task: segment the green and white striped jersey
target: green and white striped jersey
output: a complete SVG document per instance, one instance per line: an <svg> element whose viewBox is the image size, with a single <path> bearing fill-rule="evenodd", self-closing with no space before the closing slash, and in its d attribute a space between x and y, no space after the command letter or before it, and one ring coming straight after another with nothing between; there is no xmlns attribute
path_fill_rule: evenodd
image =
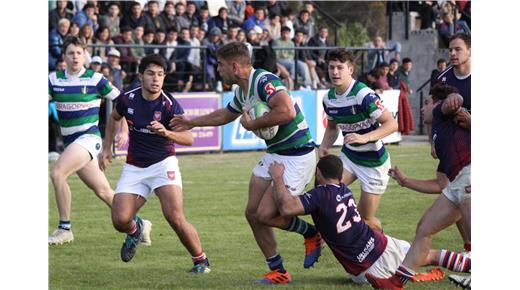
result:
<svg viewBox="0 0 520 290"><path fill-rule="evenodd" d="M236 86L233 100L226 106L229 110L235 113L242 113L243 106L248 109L253 107L258 102L263 102L268 103L271 97L281 90L285 90L290 96L290 93L283 84L281 80L275 75L263 69L253 69L249 77L249 92L244 93L240 87ZM303 114L299 107L293 100L294 107L296 112L296 117L291 121L285 124L281 124L275 137L269 140L265 140L267 147L267 153L273 153L286 152L295 149L306 147L313 147L314 143Z"/></svg>
<svg viewBox="0 0 520 290"><path fill-rule="evenodd" d="M101 96L113 101L120 93L118 89L112 86L108 80L101 74L89 69L83 69L77 76L70 76L64 71L57 71L50 74L48 79L49 91L49 96L55 101L58 114L61 131L65 145L72 143L75 139L84 134L92 134L100 136L100 132L98 126Z"/></svg>

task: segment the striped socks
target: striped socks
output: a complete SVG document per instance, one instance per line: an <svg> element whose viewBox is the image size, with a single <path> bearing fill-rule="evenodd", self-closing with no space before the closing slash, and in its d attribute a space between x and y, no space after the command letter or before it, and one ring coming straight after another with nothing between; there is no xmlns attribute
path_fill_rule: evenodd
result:
<svg viewBox="0 0 520 290"><path fill-rule="evenodd" d="M308 223L304 220L301 219L297 217L292 217L289 226L286 230L286 231L295 232L302 234L305 238L309 238L314 236L318 233L314 225Z"/></svg>
<svg viewBox="0 0 520 290"><path fill-rule="evenodd" d="M204 251L202 251L202 253L200 255L196 256L192 256L191 258L194 265L195 265L206 262L207 258Z"/></svg>
<svg viewBox="0 0 520 290"><path fill-rule="evenodd" d="M60 229L67 230L71 230L71 221L69 220L65 221L63 220L59 220L59 223L58 228Z"/></svg>
<svg viewBox="0 0 520 290"><path fill-rule="evenodd" d="M267 264L271 271L278 270L283 273L287 272L286 271L283 265L283 260L280 254L277 253L277 254L273 256L266 259Z"/></svg>
<svg viewBox="0 0 520 290"><path fill-rule="evenodd" d="M471 269L471 258L459 253L453 252L446 250L441 250L439 258L438 265L446 268L452 271L459 272L470 273Z"/></svg>
<svg viewBox="0 0 520 290"><path fill-rule="evenodd" d="M403 265L400 265L396 271L395 275L397 275L403 284L404 284L410 280L414 281L414 277L416 273L416 272Z"/></svg>

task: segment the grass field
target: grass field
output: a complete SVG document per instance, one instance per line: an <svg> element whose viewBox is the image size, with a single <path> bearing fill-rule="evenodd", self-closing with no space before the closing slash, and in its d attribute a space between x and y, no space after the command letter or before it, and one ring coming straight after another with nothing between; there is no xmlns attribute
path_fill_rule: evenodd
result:
<svg viewBox="0 0 520 290"><path fill-rule="evenodd" d="M253 281L268 270L263 257L257 246L243 213L246 205L248 183L251 171L263 152L245 152L237 153L187 155L179 156L184 188L184 204L186 217L198 230L203 246L210 260L212 272L206 275L191 275L186 272L191 266L191 258L163 217L157 197L152 196L139 214L153 222L152 247L139 247L136 255L130 263L123 263L118 254L125 236L113 229L108 208L74 175L70 180L72 195L72 222L75 239L73 243L60 246L49 246L49 289L253 289L272 288L268 286L253 285ZM275 286L282 289L370 289L369 285L360 287L353 284L329 249L325 248L319 261L312 269L303 269L304 246L302 237L297 234L276 230L279 247L287 268L293 277L293 283L286 286ZM386 233L399 239L412 240L417 222L436 197L402 188L392 179L381 202L378 214ZM429 145L388 145L391 156L392 164L400 166L404 172L418 178L433 178L436 162L429 156ZM463 244L455 225L435 236L433 247L461 250ZM53 188L49 178L49 234L56 227L58 218ZM408 285L408 289L455 289L446 279L443 281ZM124 160L120 159L112 163L106 173L112 187L116 185ZM356 181L351 187L357 199L359 195L359 185Z"/></svg>

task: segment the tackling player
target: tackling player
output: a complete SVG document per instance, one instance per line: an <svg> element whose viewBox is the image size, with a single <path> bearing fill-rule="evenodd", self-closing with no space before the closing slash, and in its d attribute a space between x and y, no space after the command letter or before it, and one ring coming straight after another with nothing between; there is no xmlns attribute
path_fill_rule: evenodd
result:
<svg viewBox="0 0 520 290"><path fill-rule="evenodd" d="M386 189L389 178L387 173L391 166L389 154L385 148L381 139L389 135L397 130L398 124L382 103L378 95L363 83L353 79L352 75L354 71L354 55L345 49L341 48L327 53L329 76L334 87L330 89L323 101L324 110L327 115L328 122L322 142L319 148L320 157L326 156L337 138L340 131L343 135L344 143L340 155L344 168L342 182L348 185L359 178L361 186L361 195L359 203L359 211L366 223L374 230L382 231L381 222L375 217L382 195Z"/></svg>
<svg viewBox="0 0 520 290"><path fill-rule="evenodd" d="M102 97L112 100L119 94L119 90L111 85L107 79L101 74L84 68L85 54L85 44L80 38L71 36L66 38L63 45L64 57L66 64L66 70L53 72L49 76L49 96L55 101L59 119L59 124L66 148L55 164L51 172L51 178L55 191L56 200L60 219L58 227L48 238L48 244L60 244L72 242L74 238L71 227L71 191L67 181L68 177L75 173L102 200L111 207L114 194L104 174L99 169L96 159L101 150L102 142L98 126L100 105ZM151 223L146 221L147 226L142 237L144 244L151 244L150 237ZM125 136L127 128L123 126L124 132L119 136Z"/></svg>
<svg viewBox="0 0 520 290"><path fill-rule="evenodd" d="M266 140L267 152L253 170L249 185L249 194L245 214L252 230L256 241L262 252L271 271L265 274L263 279L256 281L263 284L288 283L293 279L284 266L282 258L277 249L277 245L272 227L300 233L305 237L306 254L304 262L304 268L311 267L317 260L321 253L322 241L314 226L296 217L281 217L274 201L271 178L268 172L268 167L274 160L283 163L288 170L284 178L292 195L300 195L312 178L316 162L313 140L303 114L277 76L265 70L252 68L251 59L247 46L240 42L230 42L217 50L218 71L227 85L238 84L234 91L234 98L226 107L206 115L190 120L182 116L177 116L171 120L170 125L174 131L188 130L194 127L223 125L231 122L241 116L240 122L245 129L253 131L263 128L280 125L274 138ZM271 108L270 112L252 121L247 112L256 102L265 102Z"/></svg>
<svg viewBox="0 0 520 290"><path fill-rule="evenodd" d="M99 161L99 166L103 171L112 157L110 146L113 140L115 132L114 123L125 117L130 131L127 161L123 168L120 179L116 188L112 211L112 221L116 230L128 234L121 249L121 258L124 262L128 262L134 257L141 233L143 229L143 221L135 215L145 203L149 195L153 191L160 201L164 216L190 254L194 265L190 271L194 273L210 273L209 263L202 248L197 231L185 218L183 210L183 204L182 181L177 158L175 156L175 143L190 146L193 142L193 137L190 131L173 132L166 129L169 120L175 115L184 113L182 108L172 96L162 90L163 83L166 73L166 65L164 59L159 55L154 54L144 57L141 61L139 67L139 79L142 85L119 96L115 108L112 112L106 127L105 139L102 156Z"/></svg>
<svg viewBox="0 0 520 290"><path fill-rule="evenodd" d="M283 178L284 172L284 165L276 162L270 165L269 172L274 182L276 203L283 216L304 215L310 214L318 230L337 259L355 283L367 283L365 275L371 274L376 277L385 278L390 277L395 271L404 258L410 246L408 242L394 238L372 229L365 223L358 212L352 192L341 180L343 175L343 164L339 157L332 155L328 155L321 158L318 163L315 175L316 187L300 196L291 196L285 185ZM430 250L426 254L425 259L421 265L443 265L443 260L449 252L445 250ZM439 269L434 269L428 273L419 273L414 276L414 281L424 281L439 280L444 277L444 272ZM466 272L470 270L470 257L464 257L465 267L446 267L451 270Z"/></svg>

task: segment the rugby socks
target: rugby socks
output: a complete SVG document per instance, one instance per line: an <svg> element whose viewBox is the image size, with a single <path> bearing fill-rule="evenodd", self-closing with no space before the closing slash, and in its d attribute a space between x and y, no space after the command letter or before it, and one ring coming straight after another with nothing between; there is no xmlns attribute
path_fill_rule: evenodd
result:
<svg viewBox="0 0 520 290"><path fill-rule="evenodd" d="M305 238L309 238L314 236L318 233L314 225L308 223L304 220L301 219L297 217L292 217L289 226L286 230L286 231L295 232L302 234Z"/></svg>
<svg viewBox="0 0 520 290"><path fill-rule="evenodd" d="M396 271L395 275L400 279L403 284L403 285L410 280L414 281L414 277L416 273L416 272L403 265L400 265Z"/></svg>
<svg viewBox="0 0 520 290"><path fill-rule="evenodd" d="M208 263L207 258L204 251L202 251L202 253L200 255L194 256L191 257L193 264L195 265L199 264L204 263L208 264L209 267L209 261Z"/></svg>
<svg viewBox="0 0 520 290"><path fill-rule="evenodd" d="M443 249L440 253L438 264L440 266L448 269L455 272L459 272L470 273L471 269L471 258L460 253L453 252Z"/></svg>
<svg viewBox="0 0 520 290"><path fill-rule="evenodd" d="M277 254L273 256L266 259L267 264L271 271L273 271L277 270L280 272L285 273L286 271L283 265L283 260L280 254L278 252Z"/></svg>
<svg viewBox="0 0 520 290"><path fill-rule="evenodd" d="M59 229L68 230L70 231L71 229L71 221L69 220L65 221L63 220L59 220L59 224L58 227Z"/></svg>
<svg viewBox="0 0 520 290"><path fill-rule="evenodd" d="M132 223L130 229L127 233L129 235L133 237L139 237L141 233L141 229L138 222L139 217L137 215L133 217Z"/></svg>

